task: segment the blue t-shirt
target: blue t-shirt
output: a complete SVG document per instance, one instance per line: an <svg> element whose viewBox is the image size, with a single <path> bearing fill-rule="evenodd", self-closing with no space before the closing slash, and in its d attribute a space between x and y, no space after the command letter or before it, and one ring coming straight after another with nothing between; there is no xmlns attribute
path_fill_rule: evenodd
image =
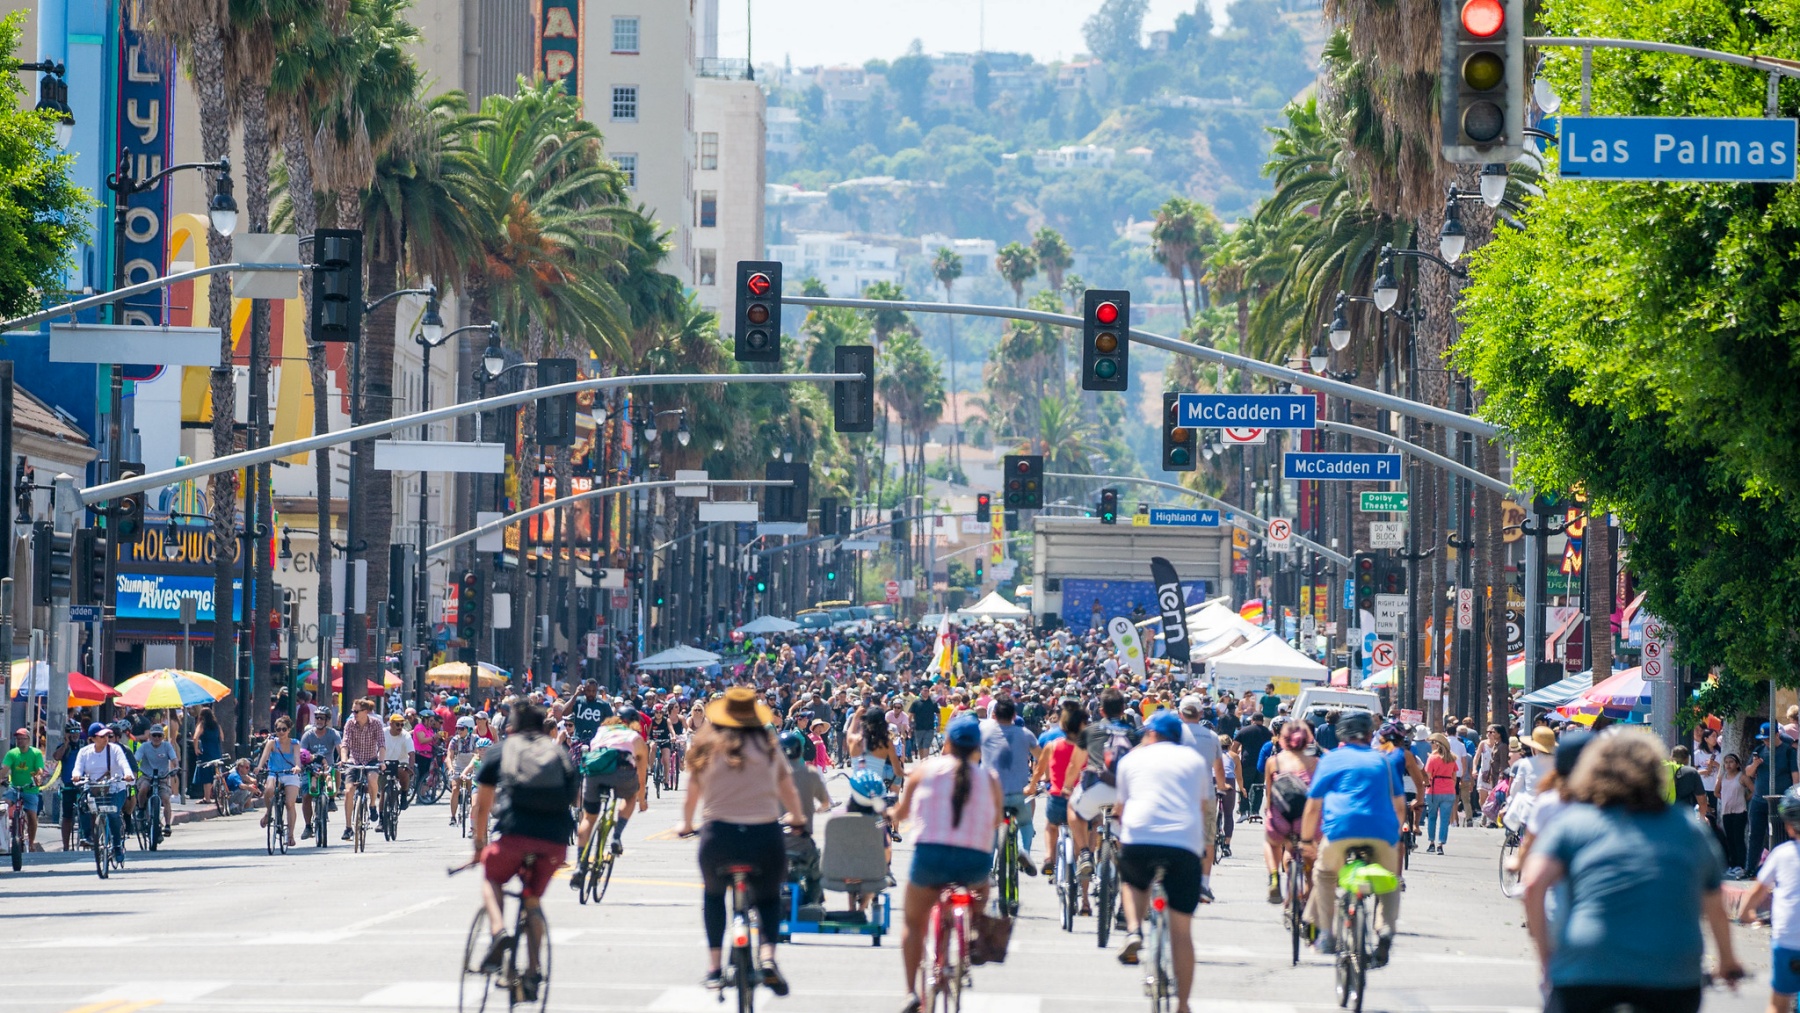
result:
<svg viewBox="0 0 1800 1013"><path fill-rule="evenodd" d="M1334 726L1329 722L1321 722L1314 731L1315 741L1321 751L1325 751L1337 748L1338 741Z"/></svg>
<svg viewBox="0 0 1800 1013"><path fill-rule="evenodd" d="M1015 724L1002 725L998 721L990 719L981 722L981 764L997 776L1004 793L1021 793L1028 785L1033 764L1031 749L1034 739L1026 729Z"/></svg>
<svg viewBox="0 0 1800 1013"><path fill-rule="evenodd" d="M1367 838L1398 844L1399 824L1394 808L1393 797L1402 793L1401 783L1386 755L1360 743L1347 743L1322 757L1317 765L1308 793L1309 799L1323 799L1323 836L1329 840Z"/></svg>
<svg viewBox="0 0 1800 1013"><path fill-rule="evenodd" d="M1552 986L1626 984L1655 988L1692 988L1700 986L1704 948L1700 923L1703 895L1720 889L1723 861L1718 845L1691 808L1672 806L1657 813L1633 813L1619 807L1600 808L1576 803L1564 809L1535 843L1534 851L1564 865L1567 892L1548 971Z"/></svg>
<svg viewBox="0 0 1800 1013"><path fill-rule="evenodd" d="M1052 743L1060 739L1066 738L1065 732L1059 727L1055 727L1041 733L1037 738L1037 743L1040 749L1047 747Z"/></svg>

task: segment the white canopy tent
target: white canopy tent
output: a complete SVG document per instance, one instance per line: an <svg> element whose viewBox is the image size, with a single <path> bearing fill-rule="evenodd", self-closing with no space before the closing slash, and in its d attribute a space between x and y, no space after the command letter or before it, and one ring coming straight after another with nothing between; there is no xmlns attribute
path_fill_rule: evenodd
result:
<svg viewBox="0 0 1800 1013"><path fill-rule="evenodd" d="M799 624L790 620L772 616L764 615L760 616L735 629L737 633L753 635L790 632L799 628Z"/></svg>
<svg viewBox="0 0 1800 1013"><path fill-rule="evenodd" d="M1204 639L1197 637L1190 643L1190 664L1203 663L1234 650L1248 642L1250 636L1240 630L1228 628L1214 632Z"/></svg>
<svg viewBox="0 0 1800 1013"><path fill-rule="evenodd" d="M703 668L717 664L720 659L719 655L690 646L678 645L652 655L637 662L635 668L645 671L661 671Z"/></svg>
<svg viewBox="0 0 1800 1013"><path fill-rule="evenodd" d="M1031 614L1029 610L1013 604L996 591L990 593L974 605L958 610L960 616L983 617L998 619L1019 619L1028 618Z"/></svg>
<svg viewBox="0 0 1800 1013"><path fill-rule="evenodd" d="M1264 633L1262 628L1242 618L1227 605L1213 601L1187 617L1187 623L1191 638L1196 643L1205 642L1221 632L1236 631L1251 640Z"/></svg>
<svg viewBox="0 0 1800 1013"><path fill-rule="evenodd" d="M1325 666L1304 656L1271 633L1264 633L1237 649L1215 657L1207 663L1208 680L1215 690L1242 692L1246 690L1260 690L1269 683L1276 684L1277 692L1287 696L1296 693L1302 684L1325 684L1329 673Z"/></svg>

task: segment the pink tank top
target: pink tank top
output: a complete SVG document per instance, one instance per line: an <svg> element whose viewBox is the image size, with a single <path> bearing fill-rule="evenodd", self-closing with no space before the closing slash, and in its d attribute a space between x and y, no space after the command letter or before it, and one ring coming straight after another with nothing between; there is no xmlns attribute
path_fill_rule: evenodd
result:
<svg viewBox="0 0 1800 1013"><path fill-rule="evenodd" d="M970 764L971 790L962 810L961 824L954 824L953 798L958 761L954 756L936 755L918 764L921 776L913 796L914 820L920 829L917 843L960 847L989 852L994 846L995 825L992 799L994 782L992 773L975 763Z"/></svg>

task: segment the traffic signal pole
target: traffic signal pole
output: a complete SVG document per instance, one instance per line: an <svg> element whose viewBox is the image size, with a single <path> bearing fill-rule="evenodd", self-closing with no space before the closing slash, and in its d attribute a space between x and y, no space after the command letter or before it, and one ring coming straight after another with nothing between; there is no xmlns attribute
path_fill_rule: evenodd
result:
<svg viewBox="0 0 1800 1013"><path fill-rule="evenodd" d="M425 547L426 556L443 552L492 532L498 531L534 516L581 502L629 492L638 492L666 488L702 486L712 488L757 487L791 487L795 484L790 480L707 480L697 481L659 480L594 488L568 497L544 502L485 523ZM655 547L659 550L675 544L673 540Z"/></svg>

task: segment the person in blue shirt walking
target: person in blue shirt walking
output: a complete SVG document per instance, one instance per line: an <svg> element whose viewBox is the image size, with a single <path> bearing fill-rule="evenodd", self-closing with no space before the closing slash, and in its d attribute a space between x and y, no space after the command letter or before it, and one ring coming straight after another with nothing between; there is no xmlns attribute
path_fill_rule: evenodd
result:
<svg viewBox="0 0 1800 1013"><path fill-rule="evenodd" d="M1300 829L1302 845L1317 845L1310 921L1318 928L1317 951L1326 954L1335 953L1336 940L1334 936L1337 876L1351 847L1368 847L1380 866L1397 872L1400 867L1398 845L1406 798L1394 765L1386 756L1370 747L1374 717L1365 711L1345 711L1335 727L1340 746L1320 759L1314 773ZM1379 897L1375 962L1379 966L1386 963L1399 916L1399 892L1392 892Z"/></svg>

